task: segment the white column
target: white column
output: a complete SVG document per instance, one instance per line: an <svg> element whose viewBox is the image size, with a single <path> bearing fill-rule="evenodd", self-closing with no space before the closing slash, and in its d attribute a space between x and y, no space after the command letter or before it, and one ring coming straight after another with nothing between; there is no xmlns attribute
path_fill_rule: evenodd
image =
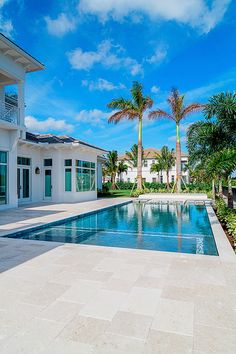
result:
<svg viewBox="0 0 236 354"><path fill-rule="evenodd" d="M0 116L4 114L3 113L5 108L5 87L0 85Z"/></svg>
<svg viewBox="0 0 236 354"><path fill-rule="evenodd" d="M25 100L24 89L25 83L22 79L22 81L18 81L17 85L18 87L18 99L19 117L19 124L22 126L26 125L25 124Z"/></svg>

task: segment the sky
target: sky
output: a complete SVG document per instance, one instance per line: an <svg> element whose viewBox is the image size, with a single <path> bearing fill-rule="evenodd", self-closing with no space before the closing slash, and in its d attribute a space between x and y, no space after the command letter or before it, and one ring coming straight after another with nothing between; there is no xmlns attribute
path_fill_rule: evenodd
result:
<svg viewBox="0 0 236 354"><path fill-rule="evenodd" d="M29 131L38 133L66 134L110 150L114 149L121 153L129 149L137 140L137 127L135 122L124 121L116 125L107 122L111 112L106 106L112 99L120 97L130 99L130 91L133 81L139 81L143 84L144 94L150 96L154 102L153 108L169 109L166 100L172 87L177 87L185 96L186 103L198 102L205 103L211 95L224 91L234 91L236 80L236 1L232 0L96 0L0 0L0 31L44 64L45 70L28 74L26 82L26 123ZM146 114L144 118L143 133L143 146L160 148L164 145L175 148L175 126L173 122L164 120L149 121ZM186 152L186 131L191 123L197 120L204 119L201 112L188 117L181 125L182 150Z"/></svg>

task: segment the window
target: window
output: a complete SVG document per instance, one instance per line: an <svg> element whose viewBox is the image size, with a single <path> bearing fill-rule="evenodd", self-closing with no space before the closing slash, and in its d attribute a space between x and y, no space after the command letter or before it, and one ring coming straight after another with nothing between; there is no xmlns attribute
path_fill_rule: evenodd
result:
<svg viewBox="0 0 236 354"><path fill-rule="evenodd" d="M68 192L72 191L72 169L70 168L66 168L65 171L65 191Z"/></svg>
<svg viewBox="0 0 236 354"><path fill-rule="evenodd" d="M145 183L146 182L146 178L142 178L142 182Z"/></svg>
<svg viewBox="0 0 236 354"><path fill-rule="evenodd" d="M171 177L171 181L173 184L175 180L175 176L173 174Z"/></svg>
<svg viewBox="0 0 236 354"><path fill-rule="evenodd" d="M152 160L152 164L155 164L155 160Z"/></svg>
<svg viewBox="0 0 236 354"><path fill-rule="evenodd" d="M65 159L64 162L64 166L72 166L72 160L70 159Z"/></svg>
<svg viewBox="0 0 236 354"><path fill-rule="evenodd" d="M152 182L155 183L156 183L157 179L156 181L156 178L152 178Z"/></svg>
<svg viewBox="0 0 236 354"><path fill-rule="evenodd" d="M90 191L95 191L95 187L96 183L95 184L96 170L95 171L96 166L95 163L86 161L76 160L76 190L77 192Z"/></svg>
<svg viewBox="0 0 236 354"><path fill-rule="evenodd" d="M2 151L0 151L0 205L5 204L7 204L7 153Z"/></svg>
<svg viewBox="0 0 236 354"><path fill-rule="evenodd" d="M52 165L52 159L44 159L44 166L47 167L51 167Z"/></svg>
<svg viewBox="0 0 236 354"><path fill-rule="evenodd" d="M187 161L182 161L181 164L181 171L185 171L187 163Z"/></svg>
<svg viewBox="0 0 236 354"><path fill-rule="evenodd" d="M127 178L127 182L130 183L130 178Z"/></svg>
<svg viewBox="0 0 236 354"><path fill-rule="evenodd" d="M160 179L160 183L163 183L163 176L161 174Z"/></svg>
<svg viewBox="0 0 236 354"><path fill-rule="evenodd" d="M143 165L144 167L148 167L148 161L146 160L144 160Z"/></svg>
<svg viewBox="0 0 236 354"><path fill-rule="evenodd" d="M17 157L17 164L19 165L30 166L31 162L30 164L30 158L22 157Z"/></svg>

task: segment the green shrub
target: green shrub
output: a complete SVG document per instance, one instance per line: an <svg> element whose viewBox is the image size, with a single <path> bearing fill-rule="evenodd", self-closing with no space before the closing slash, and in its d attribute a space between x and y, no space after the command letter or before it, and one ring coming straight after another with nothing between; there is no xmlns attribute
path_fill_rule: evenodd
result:
<svg viewBox="0 0 236 354"><path fill-rule="evenodd" d="M232 209L228 208L226 204L222 198L218 198L220 199L217 199L215 205L216 209L216 213L219 219L225 226L230 236L232 236L234 239L234 246L236 246L236 211Z"/></svg>

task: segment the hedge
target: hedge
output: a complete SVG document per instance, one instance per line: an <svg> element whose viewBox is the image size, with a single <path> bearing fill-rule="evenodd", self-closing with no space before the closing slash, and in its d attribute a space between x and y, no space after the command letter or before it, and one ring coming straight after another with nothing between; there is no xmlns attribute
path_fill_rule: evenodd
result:
<svg viewBox="0 0 236 354"><path fill-rule="evenodd" d="M218 218L225 226L229 235L232 236L232 237L234 241L234 248L236 248L236 210L228 208L225 202L222 198L218 198L220 199L217 199L215 204L216 212Z"/></svg>

